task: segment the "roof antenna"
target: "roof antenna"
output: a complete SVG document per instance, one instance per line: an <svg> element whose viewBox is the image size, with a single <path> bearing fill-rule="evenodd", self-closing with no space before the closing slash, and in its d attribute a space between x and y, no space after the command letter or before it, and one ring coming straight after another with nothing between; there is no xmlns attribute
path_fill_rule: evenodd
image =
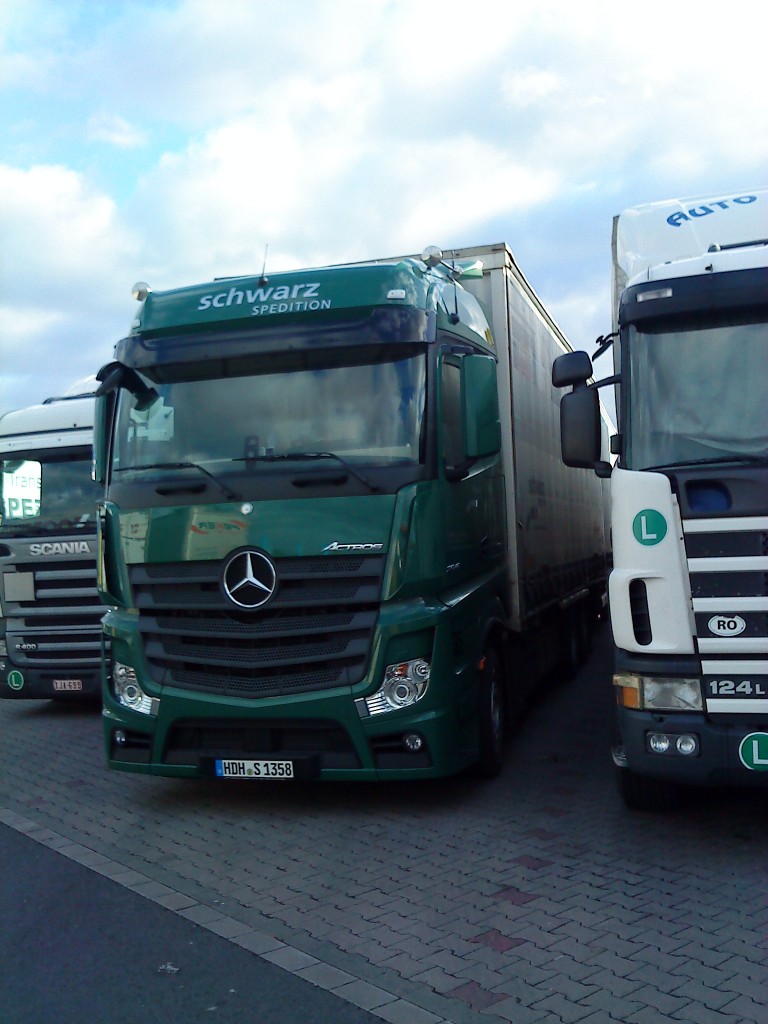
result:
<svg viewBox="0 0 768 1024"><path fill-rule="evenodd" d="M265 285L268 281L266 274L266 270L267 256L269 246L268 243L265 246L265 250L262 271L259 281L259 285L261 286Z"/></svg>

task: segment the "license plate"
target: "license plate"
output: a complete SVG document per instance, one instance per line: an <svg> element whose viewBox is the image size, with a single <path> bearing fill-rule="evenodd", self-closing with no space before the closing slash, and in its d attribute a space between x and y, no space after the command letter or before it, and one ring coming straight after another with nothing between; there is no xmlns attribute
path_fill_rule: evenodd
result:
<svg viewBox="0 0 768 1024"><path fill-rule="evenodd" d="M274 779L278 780L294 778L294 766L292 761L286 760L254 760L232 759L215 759L215 773L217 777L227 779L265 780Z"/></svg>
<svg viewBox="0 0 768 1024"><path fill-rule="evenodd" d="M83 691L83 684L81 679L53 679L53 690L56 692L60 692Z"/></svg>

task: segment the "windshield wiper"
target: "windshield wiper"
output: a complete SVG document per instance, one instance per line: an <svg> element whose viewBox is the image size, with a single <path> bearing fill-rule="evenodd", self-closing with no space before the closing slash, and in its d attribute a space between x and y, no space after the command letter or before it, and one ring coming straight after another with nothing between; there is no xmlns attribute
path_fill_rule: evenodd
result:
<svg viewBox="0 0 768 1024"><path fill-rule="evenodd" d="M649 471L691 467L695 466L718 465L730 463L743 463L753 465L768 465L768 455L732 454L725 456L715 456L708 458L689 459L645 467L644 470Z"/></svg>
<svg viewBox="0 0 768 1024"><path fill-rule="evenodd" d="M163 470L186 469L194 469L199 471L208 477L219 487L224 495L230 500L241 500L240 495L230 489L224 482L220 480L201 465L190 461L181 461L177 462L172 462L145 464L136 466L117 467L114 472L121 472L158 469Z"/></svg>
<svg viewBox="0 0 768 1024"><path fill-rule="evenodd" d="M293 453L286 453L263 455L246 458L245 462L258 461L273 462L330 459L337 461L349 472L373 492L378 492L380 488L338 454L330 452L295 452Z"/></svg>

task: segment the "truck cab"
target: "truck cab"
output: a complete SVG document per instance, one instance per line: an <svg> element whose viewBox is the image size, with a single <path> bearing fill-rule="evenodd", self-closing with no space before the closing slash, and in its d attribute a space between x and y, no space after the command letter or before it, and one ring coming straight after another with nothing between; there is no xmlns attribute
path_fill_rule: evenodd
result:
<svg viewBox="0 0 768 1024"><path fill-rule="evenodd" d="M765 396L768 365L768 192L742 196L655 204L622 213L614 228L614 271L616 300L615 375L604 382L618 387L619 433L612 442L618 461L611 476L614 567L608 586L616 652L617 739L613 750L621 791L630 807L661 807L678 802L682 785L768 785L768 403ZM590 383L591 365L567 366L567 358L554 369L556 383L575 385L561 405L564 458L572 464L600 467L588 425L594 422L595 385Z"/></svg>
<svg viewBox="0 0 768 1024"><path fill-rule="evenodd" d="M113 361L101 369L95 440L96 475L107 487L99 515L99 585L105 604L104 726L107 763L122 771L185 777L343 780L417 779L451 775L473 766L489 777L502 769L505 730L534 684L529 644L556 666L562 637L572 675L588 650L589 629L604 590L606 557L602 505L592 474L571 475L557 459L556 413L549 373L553 354L570 348L520 273L507 246L501 243L443 258L441 253L257 275L159 291L140 283L133 292L140 303L130 333L117 344Z"/></svg>
<svg viewBox="0 0 768 1024"><path fill-rule="evenodd" d="M73 393L0 417L0 583L0 697L17 699L100 700L101 620L103 612L96 587L96 505L100 492L91 477L95 377L73 389Z"/></svg>

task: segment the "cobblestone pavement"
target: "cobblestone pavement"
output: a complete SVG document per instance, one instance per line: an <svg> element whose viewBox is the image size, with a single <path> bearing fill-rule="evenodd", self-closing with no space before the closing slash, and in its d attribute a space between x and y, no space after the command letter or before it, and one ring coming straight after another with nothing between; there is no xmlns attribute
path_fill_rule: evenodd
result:
<svg viewBox="0 0 768 1024"><path fill-rule="evenodd" d="M616 792L608 751L611 731L609 635L603 630L591 661L572 683L554 690L532 710L512 743L504 773L491 783L465 778L425 784L300 785L155 779L108 771L103 763L99 713L42 702L0 701L0 821L395 1024L571 1022L645 1024L668 1020L708 1024L765 1024L768 945L768 822L762 793L700 794L684 810L662 816L626 812Z"/></svg>

